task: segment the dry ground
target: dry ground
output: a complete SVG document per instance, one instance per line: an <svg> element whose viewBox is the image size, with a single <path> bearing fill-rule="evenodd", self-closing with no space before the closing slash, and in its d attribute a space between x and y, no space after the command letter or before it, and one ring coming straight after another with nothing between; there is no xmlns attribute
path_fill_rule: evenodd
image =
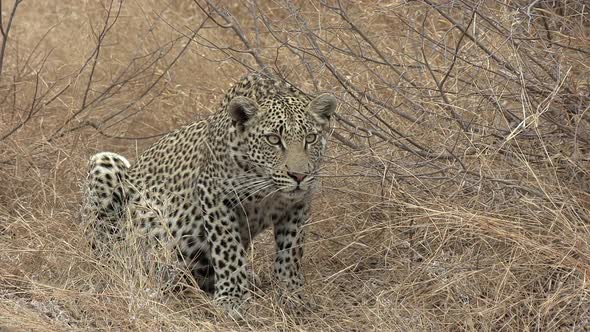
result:
<svg viewBox="0 0 590 332"><path fill-rule="evenodd" d="M266 330L511 331L590 331L590 127L589 103L590 13L583 1L465 1L375 2L255 1L233 2L129 0L125 1L22 1L13 16L14 1L1 1L3 36L0 82L0 331L134 330ZM302 318L290 317L273 304L270 288L254 299L248 320L239 324L223 317L207 297L195 289L180 293L160 290L156 277L138 267L138 254L133 247L121 248L109 262L96 258L77 223L87 156L105 149L133 158L164 132L214 112L225 90L249 69L264 68L312 93L332 90L342 101L306 246L307 291L318 305L313 314ZM256 244L252 259L257 273L268 280L273 242L267 233Z"/></svg>

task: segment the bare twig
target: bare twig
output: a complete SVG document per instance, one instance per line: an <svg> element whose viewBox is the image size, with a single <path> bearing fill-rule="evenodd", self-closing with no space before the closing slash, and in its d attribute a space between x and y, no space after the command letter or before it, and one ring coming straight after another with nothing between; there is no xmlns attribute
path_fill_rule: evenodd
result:
<svg viewBox="0 0 590 332"><path fill-rule="evenodd" d="M4 57L8 43L9 38L9 34L12 27L14 18L15 18L18 7L24 0L16 0L14 4L8 19L6 26L4 26L2 15L2 1L0 0L0 33L2 37L2 41L0 45L0 82L3 76Z"/></svg>
<svg viewBox="0 0 590 332"><path fill-rule="evenodd" d="M246 37L244 32L238 21L227 11L221 9L215 4L212 1L206 0L207 4L212 8L214 12L218 14L225 22L225 24L221 24L216 20L212 18L210 13L203 8L203 7L197 0L193 0L196 5L200 8L202 12L206 14L215 23L219 26L226 29L228 28L234 31L235 35L239 38L246 48L246 52L250 54L254 59L259 67L259 71L267 75L271 75L268 67L262 59L258 48L252 46L248 38Z"/></svg>

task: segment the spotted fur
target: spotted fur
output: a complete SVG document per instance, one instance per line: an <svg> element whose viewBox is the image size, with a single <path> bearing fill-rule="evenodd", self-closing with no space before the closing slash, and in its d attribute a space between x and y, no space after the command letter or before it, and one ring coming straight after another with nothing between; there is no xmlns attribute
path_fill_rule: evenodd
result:
<svg viewBox="0 0 590 332"><path fill-rule="evenodd" d="M202 288L213 292L216 301L230 311L237 311L247 296L250 285L245 251L256 235L272 225L276 244L274 274L290 295L299 298L304 281L301 265L304 236L304 224L309 220L312 191L325 147L329 119L336 107L336 100L332 95L324 94L312 99L289 85L257 74L252 74L245 77L226 94L219 110L207 120L190 124L166 135L141 154L133 166L121 155L105 152L97 154L91 158L86 197L88 210L96 216L95 223L100 230L118 234L118 224L125 210L129 211L134 225L148 233L150 237L171 244L180 254L180 260L186 263Z"/></svg>

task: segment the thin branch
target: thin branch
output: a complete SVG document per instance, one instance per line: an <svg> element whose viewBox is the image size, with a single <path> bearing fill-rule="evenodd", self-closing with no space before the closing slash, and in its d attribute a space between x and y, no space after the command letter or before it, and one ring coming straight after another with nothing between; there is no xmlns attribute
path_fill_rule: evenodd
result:
<svg viewBox="0 0 590 332"><path fill-rule="evenodd" d="M229 28L233 30L236 35L241 41L245 47L247 52L253 57L257 64L260 72L268 76L271 76L271 72L269 71L268 67L263 60L258 49L252 46L245 34L239 23L228 11L222 10L210 0L206 0L207 4L221 17L222 17L227 24L222 24L218 22L218 21L211 17L211 13L205 10L201 4L197 0L193 0L196 5L216 24L221 27L226 29Z"/></svg>
<svg viewBox="0 0 590 332"><path fill-rule="evenodd" d="M19 5L25 0L16 0L13 7L8 20L6 27L4 27L2 17L2 1L0 0L0 33L2 36L2 41L0 45L0 82L2 78L3 69L4 65L4 58L9 38L9 34L12 26L13 25L13 21L16 16L16 12Z"/></svg>

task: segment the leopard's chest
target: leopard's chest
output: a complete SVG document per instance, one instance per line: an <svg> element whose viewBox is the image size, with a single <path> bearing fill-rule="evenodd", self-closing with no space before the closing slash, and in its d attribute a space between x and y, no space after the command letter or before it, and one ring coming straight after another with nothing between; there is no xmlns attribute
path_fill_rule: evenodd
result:
<svg viewBox="0 0 590 332"><path fill-rule="evenodd" d="M246 246L259 234L275 224L283 221L287 212L289 209L289 203L284 201L279 195L271 195L260 201L255 200L247 202L241 202L236 208L236 214L238 215L238 219L242 243Z"/></svg>

